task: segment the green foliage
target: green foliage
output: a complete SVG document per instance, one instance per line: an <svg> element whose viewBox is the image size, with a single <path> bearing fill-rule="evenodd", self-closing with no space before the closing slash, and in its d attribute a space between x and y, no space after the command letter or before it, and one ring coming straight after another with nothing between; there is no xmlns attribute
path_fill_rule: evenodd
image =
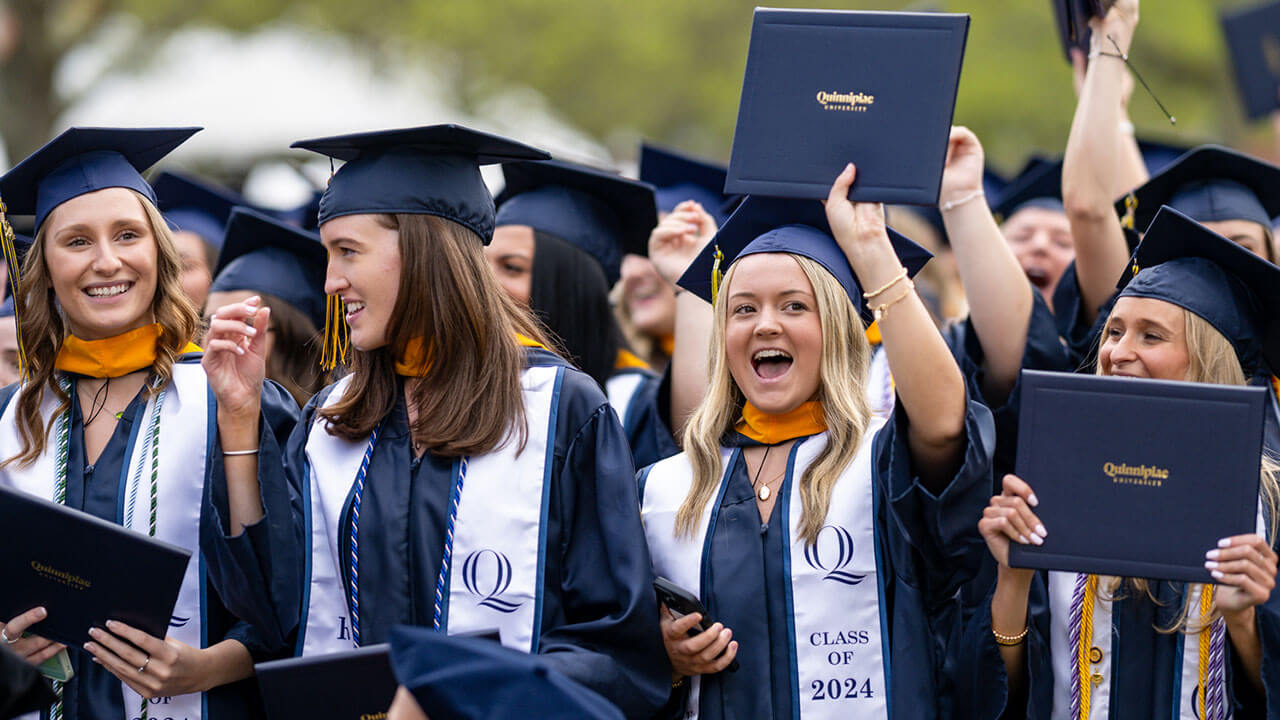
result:
<svg viewBox="0 0 1280 720"><path fill-rule="evenodd" d="M715 158L726 159L733 132L753 5L743 0L446 0L393 0L371 4L319 0L293 4L284 0L120 0L158 31L196 20L244 30L267 21L286 20L356 36L394 58L400 52L427 48L465 108L504 86L525 85L538 89L568 120L607 142L618 157L631 157L640 136ZM1064 146L1075 102L1070 67L1060 51L1049 0L953 0L937 3L837 0L826 7L849 9L894 9L931 6L947 11L971 13L972 21L955 120L977 131L995 165L1013 171L1030 151L1060 152ZM1172 128L1143 89L1135 90L1130 111L1140 134L1190 145L1210 139L1258 149L1269 129L1247 125L1241 112L1216 16L1222 6L1240 5L1189 0L1147 0L1131 60L1179 122ZM770 5L804 7L804 2L777 2Z"/></svg>

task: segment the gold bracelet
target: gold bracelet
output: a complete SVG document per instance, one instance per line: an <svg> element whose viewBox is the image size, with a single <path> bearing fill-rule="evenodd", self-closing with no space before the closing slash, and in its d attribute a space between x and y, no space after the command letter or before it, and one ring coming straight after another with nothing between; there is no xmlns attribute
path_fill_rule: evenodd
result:
<svg viewBox="0 0 1280 720"><path fill-rule="evenodd" d="M872 292L864 292L863 295L864 299L871 299L883 293L901 280L905 279L907 276L907 269L904 267L896 276L887 283L878 289Z"/></svg>
<svg viewBox="0 0 1280 720"><path fill-rule="evenodd" d="M1018 646L1024 643L1029 633L1029 624L1019 634L1012 636L1000 634L992 627L992 633L998 645L1006 647L1013 647Z"/></svg>
<svg viewBox="0 0 1280 720"><path fill-rule="evenodd" d="M913 293L915 285L911 279L906 280L907 286L904 292L896 298L886 303L876 306L871 306L874 320L878 322L883 319L889 307L901 301Z"/></svg>

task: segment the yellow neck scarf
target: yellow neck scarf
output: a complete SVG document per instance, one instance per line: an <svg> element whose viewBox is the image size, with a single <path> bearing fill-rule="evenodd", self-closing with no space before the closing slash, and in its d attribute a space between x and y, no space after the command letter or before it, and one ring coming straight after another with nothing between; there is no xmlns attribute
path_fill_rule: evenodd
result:
<svg viewBox="0 0 1280 720"><path fill-rule="evenodd" d="M627 349L619 349L615 362L615 370L620 370L633 368L648 369L648 364Z"/></svg>
<svg viewBox="0 0 1280 720"><path fill-rule="evenodd" d="M766 445L774 445L797 438L816 434L827 430L821 401L809 401L786 413L778 415L767 414L757 409L749 401L744 405L742 418L736 426L736 431L746 437Z"/></svg>
<svg viewBox="0 0 1280 720"><path fill-rule="evenodd" d="M675 348L675 340L673 335L664 335L659 340L659 346L664 354L665 353L667 357L673 357Z"/></svg>
<svg viewBox="0 0 1280 720"><path fill-rule="evenodd" d="M865 329L865 334L868 341L873 347L882 343L882 338L878 323L873 322Z"/></svg>
<svg viewBox="0 0 1280 720"><path fill-rule="evenodd" d="M87 341L72 335L65 339L55 361L55 368L62 371L95 378L117 378L154 365L157 356L156 345L163 332L162 325L154 323L105 339ZM188 342L181 352L185 353L202 351L198 345Z"/></svg>
<svg viewBox="0 0 1280 720"><path fill-rule="evenodd" d="M410 339L402 357L395 361L395 374L407 377L425 377L431 366L432 349L422 337ZM517 344L523 347L534 347L547 349L543 344L520 333L516 333Z"/></svg>

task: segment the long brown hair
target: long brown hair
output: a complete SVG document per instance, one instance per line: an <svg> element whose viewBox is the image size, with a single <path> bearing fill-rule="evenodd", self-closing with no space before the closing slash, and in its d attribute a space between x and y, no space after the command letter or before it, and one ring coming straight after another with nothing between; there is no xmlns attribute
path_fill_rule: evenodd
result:
<svg viewBox="0 0 1280 720"><path fill-rule="evenodd" d="M481 455L500 447L514 431L522 446L527 432L520 378L525 366L523 350L515 341L516 332L546 344L538 323L503 292L484 257L479 237L464 226L440 217L418 214L378 215L380 224L398 230L401 265L399 289L387 333L388 345L369 351L353 350L351 380L339 402L319 412L331 434L353 441L367 437L395 407L400 385L394 369L395 358L417 337L433 349L425 376L411 385L409 400L418 411L411 430L414 438L439 456Z"/></svg>
<svg viewBox="0 0 1280 720"><path fill-rule="evenodd" d="M864 392L872 353L863 324L843 288L828 271L808 257L786 254L797 262L813 287L822 331L819 396L828 433L827 443L800 478L801 522L796 534L812 547L825 523L834 486L842 471L853 461L873 417ZM727 298L737 265L731 266L720 284L708 354L710 381L708 391L690 418L683 434L683 446L692 466L693 480L690 491L676 513L675 534L690 538L699 525L701 513L722 481L720 441L739 419L746 399L731 375L725 345L728 305Z"/></svg>
<svg viewBox="0 0 1280 720"><path fill-rule="evenodd" d="M0 467L16 462L21 466L28 466L46 450L47 438L56 417L70 408L70 398L61 389L54 375L56 357L69 330L57 304L44 254L48 226L47 222L37 233L23 263L20 290L15 296L16 312L21 324L21 339L27 361L28 380L22 385L18 398L18 422L23 448L18 455L4 460ZM166 385L172 376L172 366L183 349L195 336L199 328L199 316L182 290L180 256L166 222L152 203L139 193L131 190L141 204L157 247L157 286L150 310L163 330L156 346L156 358L152 371L158 381L147 393ZM59 409L49 418L47 428L41 421L40 408L46 386L59 398Z"/></svg>

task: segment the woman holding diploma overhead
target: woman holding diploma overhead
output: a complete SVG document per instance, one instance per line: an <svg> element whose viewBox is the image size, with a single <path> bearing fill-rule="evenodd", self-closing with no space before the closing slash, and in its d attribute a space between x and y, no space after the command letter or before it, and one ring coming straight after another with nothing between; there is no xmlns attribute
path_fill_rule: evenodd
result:
<svg viewBox="0 0 1280 720"><path fill-rule="evenodd" d="M981 545L969 525L989 493L993 430L988 409L968 399L965 381L908 277L926 258L918 247L886 229L880 206L847 201L855 169L850 165L835 181L823 211L818 201L747 198L681 280L685 287L715 303L709 391L684 430L684 452L641 471L642 513L656 572L699 597L711 616L662 614L663 635L686 717L909 718L949 717L942 675L943 639L958 625L956 590L979 564ZM863 392L871 350L863 330L872 317L879 321L900 401L888 422L873 418Z"/></svg>
<svg viewBox="0 0 1280 720"><path fill-rule="evenodd" d="M1037 718L1117 717L1130 718L1175 718L1280 717L1280 596L1273 595L1277 566L1275 546L1278 493L1274 463L1263 453L1257 531L1224 538L1204 555L1215 584L1201 585L1010 568L1008 562L1010 542L1040 544L1054 530L1037 519L1035 490L1017 476L1005 475L1002 494L992 498L978 526L999 566L995 590L967 628L961 660L963 705L973 707L976 717L1026 716ZM1099 375L1241 385L1259 368L1276 368L1280 357L1274 318L1280 317L1280 269L1173 210L1164 207L1154 221L1126 271L1121 290L1103 326L1097 365Z"/></svg>
<svg viewBox="0 0 1280 720"><path fill-rule="evenodd" d="M494 206L479 172L479 164L545 157L540 150L450 124L301 141L296 146L347 161L331 179L320 205L320 233L328 254L326 289L330 294L329 359L337 331L350 327L352 370L309 402L287 448L287 478L301 491L298 519L307 558L297 648L305 656L386 642L395 624L426 626L451 634L496 633L505 646L540 655L544 662L605 696L632 717L650 716L665 696L667 670L660 646L650 564L635 503L634 476L626 439L599 386L548 349L534 318L505 294L486 263L483 248L494 232ZM278 566L268 553L244 569ZM244 329L224 323L229 338Z"/></svg>
<svg viewBox="0 0 1280 720"><path fill-rule="evenodd" d="M94 129L72 128L0 177L0 197L9 212L35 215L37 233L19 279L12 264L24 380L0 396L0 482L193 551L166 637L153 637L118 621L86 630L88 643L67 649L75 677L55 687L58 698L48 709L48 717L113 720L153 717L217 720L253 717L258 703L250 677L255 659L266 659L287 649L274 617L254 615L248 597L271 594L281 586L256 586L210 571L210 560L220 552L241 552L252 543L282 544L281 562L292 563L288 494L283 485L243 499L240 509L215 502L225 484L257 486L256 467L281 464L279 449L297 417L297 406L279 386L264 384L260 374L244 386L254 397L249 416L241 399L226 394L217 374L201 367L201 349L192 344L199 318L181 290L179 255L151 188L139 174L191 136L197 129ZM0 640L35 664L61 649L39 637L44 608L35 608L4 623ZM232 438L227 433L230 420L263 430ZM261 322L267 317L248 304L244 317ZM7 256L13 232L3 223Z"/></svg>

